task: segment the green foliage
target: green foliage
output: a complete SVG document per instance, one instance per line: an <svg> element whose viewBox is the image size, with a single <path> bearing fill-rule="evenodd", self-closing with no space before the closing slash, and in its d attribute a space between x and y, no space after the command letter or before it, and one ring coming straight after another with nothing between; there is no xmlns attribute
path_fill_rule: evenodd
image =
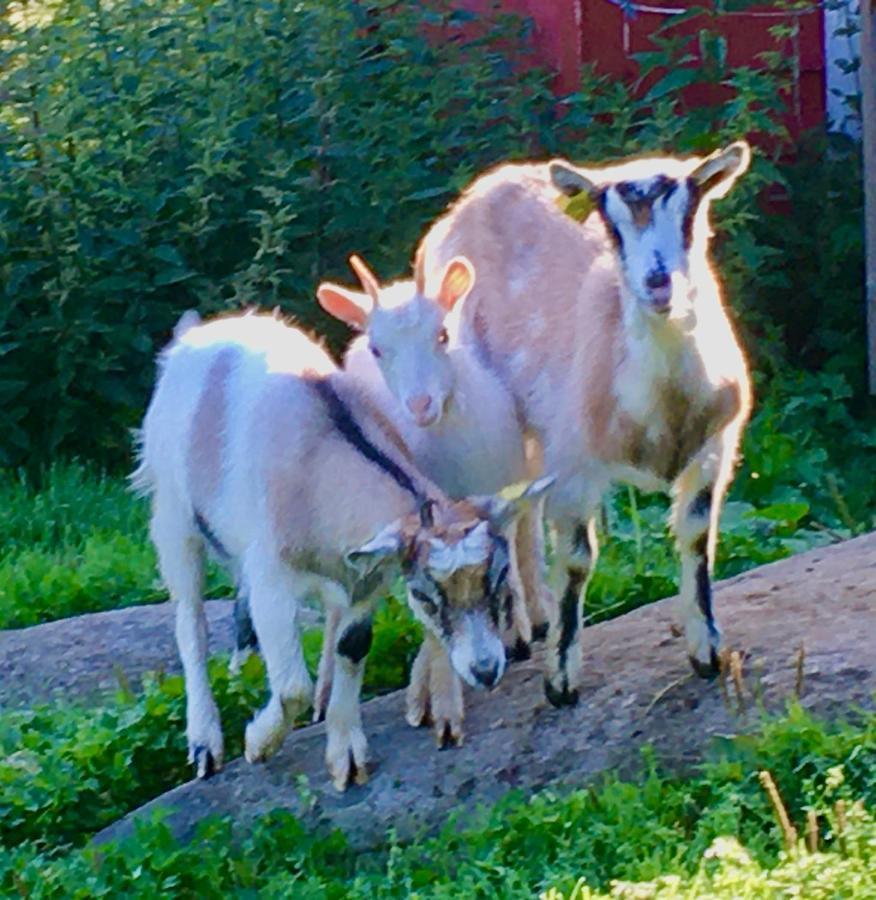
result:
<svg viewBox="0 0 876 900"><path fill-rule="evenodd" d="M22 840L77 844L127 811L190 777L186 760L184 683L181 676L166 677L159 674L145 677L143 694L136 697L124 691L100 704L84 709L56 704L31 709L0 712L0 845L13 846ZM211 682L221 711L229 756L240 755L244 725L262 698L262 669L255 659L240 678L230 678L225 660L218 660L210 665Z"/></svg>
<svg viewBox="0 0 876 900"><path fill-rule="evenodd" d="M513 74L496 47L518 42L510 19L465 42L460 14L423 11L418 4L260 0L220 0L214 3L75 0L0 18L3 108L0 112L0 351L3 363L0 398L5 417L0 442L0 463L44 463L60 450L118 462L129 455L128 430L139 419L153 375L152 355L182 310L281 305L309 325L321 322L312 294L321 275L343 275L347 253L365 252L381 274L403 269L423 223L477 171L500 158L533 151L527 136L550 105L541 76ZM428 42L423 24L443 34L446 40Z"/></svg>
<svg viewBox="0 0 876 900"><path fill-rule="evenodd" d="M22 627L66 616L161 600L168 596L158 580L154 552L147 536L148 505L134 496L122 479L94 473L93 468L74 463L53 465L41 475L38 486L22 474L0 469L0 545L5 549L0 564L0 628ZM208 597L230 593L226 576L211 568L207 589Z"/></svg>
<svg viewBox="0 0 876 900"><path fill-rule="evenodd" d="M826 727L792 706L784 717L766 722L760 735L721 742L701 771L687 780L664 773L646 753L642 778L631 783L610 775L592 789L510 796L498 806L461 822L450 822L439 836L402 847L389 838L387 849L368 855L354 855L340 836L319 837L308 832L288 814L276 813L261 820L235 845L227 821L204 822L191 844L179 846L159 819L140 825L135 836L118 846L76 851L62 845L64 830L52 828L53 812L46 815L43 843L7 844L0 852L0 891L36 897L116 895L123 890L141 896L165 895L219 897L242 893L270 897L529 897L544 891L549 898L603 896L613 886L617 896L718 897L793 895L795 883L805 884L814 897L867 897L876 869L876 824L868 812L876 801L876 719L870 714L852 725ZM792 820L800 826L809 808L819 815L821 854L812 857L802 849L786 855L769 803L758 782L757 772L767 768L776 780ZM837 799L846 802L846 825L839 828L835 807ZM90 822L81 829L82 838L98 824Z"/></svg>

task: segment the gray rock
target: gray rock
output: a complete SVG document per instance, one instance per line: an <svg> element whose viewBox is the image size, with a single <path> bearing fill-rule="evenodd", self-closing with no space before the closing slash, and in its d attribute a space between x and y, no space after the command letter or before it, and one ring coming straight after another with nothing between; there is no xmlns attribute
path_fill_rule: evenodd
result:
<svg viewBox="0 0 876 900"><path fill-rule="evenodd" d="M715 600L728 646L745 653L740 695L731 680L705 683L690 673L682 640L673 634L670 600L653 604L585 631L587 669L578 707L556 711L544 700L539 658L513 668L494 693L468 693L465 746L438 752L428 730L412 730L404 723L402 691L365 703L363 716L375 769L369 784L338 795L330 785L323 764L324 726L305 727L290 735L279 753L269 763L254 766L237 759L211 780L180 785L97 835L97 843L131 833L134 822L161 806L173 831L185 840L206 815L230 815L241 834L254 818L276 808L291 810L312 826L342 829L356 848L382 843L390 826L403 838L440 827L449 816L497 800L514 787L529 792L546 785L581 786L603 771L632 772L638 765L640 746L650 742L667 764L683 768L701 758L714 735L732 735L755 727L764 708L779 708L800 689L802 706L830 715L851 713L855 705L872 707L876 681L876 534L766 566L716 585Z"/></svg>

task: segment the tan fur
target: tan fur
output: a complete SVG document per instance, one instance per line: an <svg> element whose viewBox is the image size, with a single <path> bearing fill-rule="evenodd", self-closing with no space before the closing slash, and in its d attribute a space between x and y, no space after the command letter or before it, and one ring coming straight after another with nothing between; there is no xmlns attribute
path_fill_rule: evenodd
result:
<svg viewBox="0 0 876 900"><path fill-rule="evenodd" d="M505 165L475 182L448 214L430 229L417 251L427 279L451 257L465 252L479 276L464 306L461 339L474 339L523 407L525 421L550 444L553 436L567 440L572 431L580 441L579 452L611 464L643 466L661 480L671 479L707 437L736 417L744 419L750 409L749 386L744 358L720 303L718 287L710 271L700 272L703 282L696 323L690 331L677 333L667 325L664 353L670 368L651 384L651 396L644 410L625 410L621 388L636 381L642 371L641 361L628 351L624 314L611 247L600 218L592 214L583 226L563 214L556 205L557 191L550 183L545 165ZM665 423L665 428L653 434L654 422Z"/></svg>
<svg viewBox="0 0 876 900"><path fill-rule="evenodd" d="M196 509L205 510L221 485L223 474L224 446L226 427L227 383L234 361L234 351L229 348L219 354L211 366L193 418L191 441L186 454L191 495Z"/></svg>

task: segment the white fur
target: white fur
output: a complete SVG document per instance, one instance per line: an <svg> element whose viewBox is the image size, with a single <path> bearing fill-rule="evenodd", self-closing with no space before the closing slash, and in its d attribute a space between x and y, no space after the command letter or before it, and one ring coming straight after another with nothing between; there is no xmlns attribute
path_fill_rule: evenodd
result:
<svg viewBox="0 0 876 900"><path fill-rule="evenodd" d="M331 605L327 635L344 637L346 627L370 616L371 604L395 569L382 563L406 552L408 539L429 546L457 580L447 596L457 631L444 634L433 616L417 612L448 652L456 652L466 676L488 644L497 669L504 669L504 652L497 633L489 644L490 627L473 629L464 620L488 604L467 588L480 581L491 547L485 517L470 504L454 504L409 463L403 443L376 411L355 379L338 372L326 353L301 333L268 316L243 315L198 324L190 317L179 325L175 339L162 356L160 376L142 428L141 463L133 481L153 499L152 533L162 574L177 608L177 641L186 677L189 754L202 777L223 763L223 743L219 716L207 678L206 622L201 596L204 542L218 544L247 591L254 627L268 672L271 698L246 728L246 758L255 762L275 752L293 719L309 706L314 689L301 652L298 613L300 600L315 595ZM365 660L348 658L332 644L320 669L317 712L326 709L328 738L327 763L335 784L342 789L351 777L364 781L367 755L357 699ZM343 438L313 385L329 382L370 442L406 472L419 493L415 496ZM435 521L462 522L469 536L461 553L447 546L436 530L419 523L420 497L433 499ZM376 575L367 596L350 599L362 576ZM428 560L414 565L410 577L426 577L431 568Z"/></svg>

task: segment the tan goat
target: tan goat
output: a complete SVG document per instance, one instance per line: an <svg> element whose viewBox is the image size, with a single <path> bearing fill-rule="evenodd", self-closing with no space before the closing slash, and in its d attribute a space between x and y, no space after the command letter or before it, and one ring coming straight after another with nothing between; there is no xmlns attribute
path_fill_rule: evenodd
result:
<svg viewBox="0 0 876 900"><path fill-rule="evenodd" d="M719 282L708 260L709 201L724 194L749 163L749 146L739 142L704 159L648 158L601 169L578 169L565 162L502 166L477 180L429 231L417 251L428 293L447 261L463 253L477 269L478 279L463 308L458 341L472 344L513 394L537 447L535 465L558 477L547 501L547 515L556 527L555 583L560 599L549 641L546 693L556 706L575 702L582 663L580 599L597 556L593 517L609 484L619 480L649 489L672 489L675 499L672 521L681 555L681 610L690 661L700 675L712 675L718 668L719 633L712 613L710 576L722 500L730 480L740 436L751 405L746 362L722 304ZM557 208L563 194L592 204L593 213L580 223Z"/></svg>

